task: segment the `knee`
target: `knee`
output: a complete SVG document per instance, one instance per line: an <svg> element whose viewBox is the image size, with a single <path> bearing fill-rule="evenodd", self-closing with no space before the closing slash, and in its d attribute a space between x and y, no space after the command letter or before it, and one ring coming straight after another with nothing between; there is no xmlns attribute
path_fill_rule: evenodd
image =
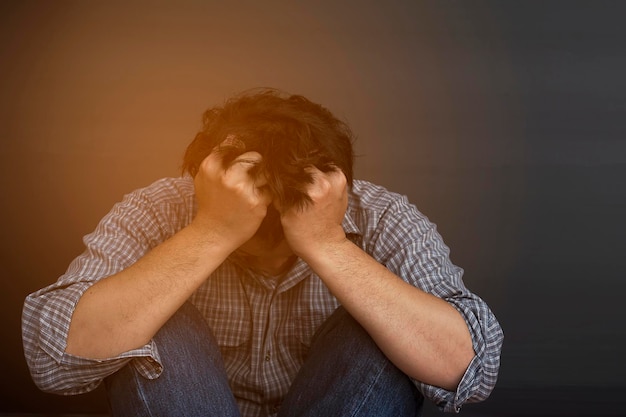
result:
<svg viewBox="0 0 626 417"><path fill-rule="evenodd" d="M112 415L217 415L222 416L238 414L234 398L230 390L219 348L208 325L200 313L193 305L187 303L178 310L154 336L154 340L157 350L157 359L163 367L157 378L145 378L133 360L105 380L111 410L116 410ZM125 411L129 409L142 411L132 414ZM174 413L166 410L180 410Z"/></svg>
<svg viewBox="0 0 626 417"><path fill-rule="evenodd" d="M203 357L210 358L214 360L221 360L218 344L210 327L196 307L189 302L187 302L164 324L154 337L155 343L162 361L164 362L177 363L176 367L186 363L193 363L199 358Z"/></svg>
<svg viewBox="0 0 626 417"><path fill-rule="evenodd" d="M322 325L315 334L307 360L298 374L284 403L284 415L371 415L382 416L413 415L420 410L422 398L412 381L385 356L368 333L344 308L340 307Z"/></svg>

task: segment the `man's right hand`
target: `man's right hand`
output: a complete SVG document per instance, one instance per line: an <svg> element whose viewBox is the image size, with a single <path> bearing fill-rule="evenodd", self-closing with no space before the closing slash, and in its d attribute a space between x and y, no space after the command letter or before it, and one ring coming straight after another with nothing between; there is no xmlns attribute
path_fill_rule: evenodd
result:
<svg viewBox="0 0 626 417"><path fill-rule="evenodd" d="M105 279L99 280L81 297L74 311L68 335L66 352L79 356L95 358L107 358L145 345L171 316L224 260L231 253L254 235L266 214L271 197L266 187L266 179L261 175L255 175L253 168L261 161L261 155L255 152L248 152L241 155L225 168L219 152L213 152L202 162L194 181L199 210L191 224L148 252L131 266Z"/></svg>
<svg viewBox="0 0 626 417"><path fill-rule="evenodd" d="M191 225L217 235L224 244L234 251L254 235L266 215L268 205L272 203L272 198L266 186L267 182L262 173L255 173L254 168L263 159L258 152L245 152L227 166L224 165L221 155L214 150L202 162L194 179L194 183L198 205L198 212Z"/></svg>

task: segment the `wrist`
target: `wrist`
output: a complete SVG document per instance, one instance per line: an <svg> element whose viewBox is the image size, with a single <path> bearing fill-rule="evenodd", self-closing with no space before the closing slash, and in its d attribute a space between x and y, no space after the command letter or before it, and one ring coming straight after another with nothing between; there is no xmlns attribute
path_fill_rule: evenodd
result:
<svg viewBox="0 0 626 417"><path fill-rule="evenodd" d="M342 233L332 238L327 238L316 243L311 243L304 245L300 251L294 251L295 253L312 267L315 265L322 265L342 258L354 245L346 236L342 229Z"/></svg>
<svg viewBox="0 0 626 417"><path fill-rule="evenodd" d="M240 243L234 238L234 234L228 232L218 225L212 222L196 218L183 230L190 240L189 243L202 248L207 251L212 252L216 255L225 258L240 246Z"/></svg>

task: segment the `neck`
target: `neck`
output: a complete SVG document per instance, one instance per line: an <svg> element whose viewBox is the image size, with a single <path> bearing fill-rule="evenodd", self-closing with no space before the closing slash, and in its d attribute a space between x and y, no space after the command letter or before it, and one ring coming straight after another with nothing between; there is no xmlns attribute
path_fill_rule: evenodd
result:
<svg viewBox="0 0 626 417"><path fill-rule="evenodd" d="M296 258L295 256L279 257L264 257L244 256L244 261L248 266L265 274L271 276L278 276L288 271L293 264Z"/></svg>

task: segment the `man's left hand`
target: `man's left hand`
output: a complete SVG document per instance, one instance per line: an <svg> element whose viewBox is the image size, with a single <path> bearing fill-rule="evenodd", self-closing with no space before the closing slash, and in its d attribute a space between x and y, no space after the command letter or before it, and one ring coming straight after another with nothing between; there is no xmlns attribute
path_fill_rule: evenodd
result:
<svg viewBox="0 0 626 417"><path fill-rule="evenodd" d="M282 211L280 207L276 207L281 213L281 221L286 239L292 251L297 255L305 259L310 252L321 248L325 245L342 242L346 237L342 227L342 222L348 205L347 186L347 180L343 172L339 169L325 173L314 167L306 168L312 175L313 183L308 185L305 191L313 202L302 207L295 206Z"/></svg>

